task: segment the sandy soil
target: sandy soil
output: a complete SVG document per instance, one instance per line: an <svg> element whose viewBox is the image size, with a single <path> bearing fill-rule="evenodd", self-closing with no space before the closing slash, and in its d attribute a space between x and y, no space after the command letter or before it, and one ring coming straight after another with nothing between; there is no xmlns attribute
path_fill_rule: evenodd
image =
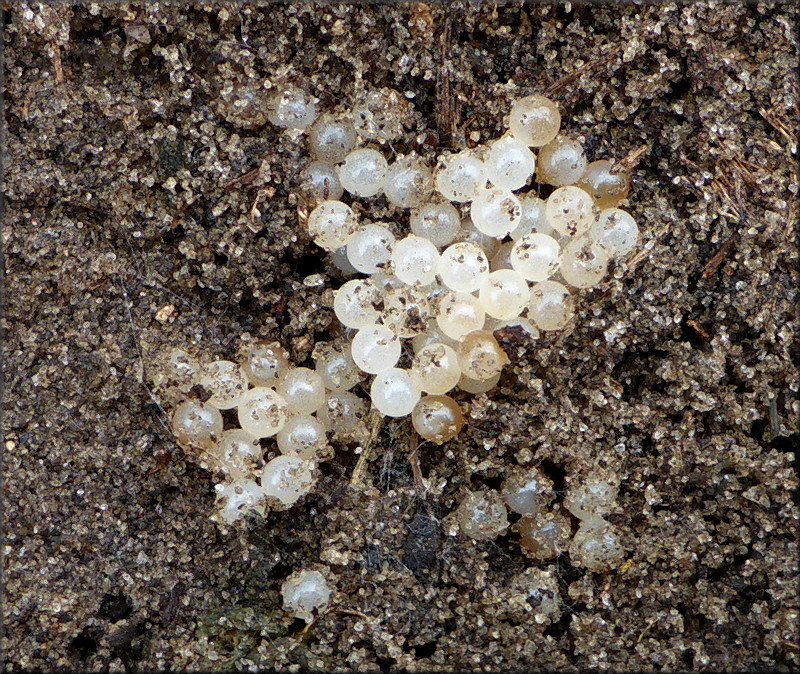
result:
<svg viewBox="0 0 800 674"><path fill-rule="evenodd" d="M198 4L181 8L152 4L52 6L7 2L5 11L4 433L4 664L9 668L164 669L249 667L377 670L406 669L793 669L800 666L798 638L797 484L798 402L796 197L798 105L796 10L788 4L689 3L634 6L456 5L349 6ZM296 176L307 159L305 143L267 124L261 109L237 111L232 93L283 79L296 81L319 98L321 109L345 109L359 88L393 87L413 104L398 151L414 148L424 154L498 136L510 101L523 93L548 91L563 109L565 133L584 139L591 158L628 157L634 181L628 207L641 225L644 246L598 289L581 297L579 316L566 331L530 341L508 334L504 342L514 363L494 392L463 401L470 422L456 443L421 449L421 470L433 487L418 495L407 459L411 440L406 420L384 423L361 487L349 487L358 455L346 445L324 467L320 489L299 506L224 535L210 519L214 489L208 473L185 459L144 385L154 353L170 345L190 345L211 356L232 357L244 336L281 340L299 364L336 328L329 302L342 279L297 223ZM614 573L586 573L563 558L538 565L524 558L513 530L491 543L458 536L450 516L467 488L496 487L513 465L540 465L560 489L601 465L621 476L619 503L610 518L622 533L627 559ZM322 568L335 590L334 609L305 630L280 609L279 584L294 568ZM540 625L510 610L512 577L533 565L557 577L561 619ZM406 225L382 205L372 214Z"/></svg>

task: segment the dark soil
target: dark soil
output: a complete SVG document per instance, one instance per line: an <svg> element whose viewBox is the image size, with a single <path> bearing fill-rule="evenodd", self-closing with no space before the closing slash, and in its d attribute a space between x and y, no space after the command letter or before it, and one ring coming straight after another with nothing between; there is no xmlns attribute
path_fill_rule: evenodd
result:
<svg viewBox="0 0 800 674"><path fill-rule="evenodd" d="M798 394L796 222L798 101L796 11L792 3L702 3L642 5L271 5L52 4L6 2L5 16L4 579L4 664L10 669L183 669L243 667L379 670L434 669L794 670L798 666ZM300 226L295 179L307 159L304 136L296 139L265 122L262 111L236 111L230 93L265 81L294 80L320 99L320 109L344 110L360 87L397 89L414 105L397 152L415 148L425 155L496 137L513 98L547 90L561 106L565 133L583 139L592 158L628 158L634 180L628 208L640 224L644 245L597 290L581 296L579 316L565 332L504 341L514 365L491 394L462 399L470 421L456 443L420 450L421 469L432 489L420 499L408 461L407 420L385 422L361 488L349 488L358 455L346 445L325 465L318 490L297 507L224 534L210 519L215 498L210 474L186 459L166 427L166 417L144 386L154 354L169 346L193 346L209 356L232 357L245 336L282 341L299 365L336 328L330 298L342 279ZM586 573L565 558L538 565L558 575L562 618L550 625L512 618L503 606L511 577L530 566L513 531L491 543L459 536L450 516L467 488L495 487L513 465L539 465L561 488L602 465L622 478L618 506L610 518L622 533L627 559L614 573ZM279 585L295 568L321 567L335 589L334 606L307 630L280 609ZM380 201L372 217L407 224Z"/></svg>

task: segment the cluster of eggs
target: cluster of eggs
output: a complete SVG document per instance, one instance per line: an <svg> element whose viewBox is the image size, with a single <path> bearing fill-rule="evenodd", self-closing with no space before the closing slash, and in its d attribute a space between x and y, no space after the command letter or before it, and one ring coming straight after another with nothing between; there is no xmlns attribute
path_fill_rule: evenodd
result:
<svg viewBox="0 0 800 674"><path fill-rule="evenodd" d="M527 469L515 468L502 484L500 492L489 490L469 493L456 510L456 519L461 530L465 535L478 540L491 540L504 533L509 528L508 511L521 516L512 529L519 534L522 550L529 557L539 562L549 561L568 551L571 563L593 571L604 571L615 567L621 560L624 553L617 530L603 517L613 509L618 492L618 479L616 475L593 470L583 482L569 486L562 505L582 523L573 537L569 517L550 506L556 497L552 482L536 468Z"/></svg>
<svg viewBox="0 0 800 674"><path fill-rule="evenodd" d="M368 412L366 401L349 391L361 380L361 373L343 342L320 342L314 350L315 369L291 366L288 355L279 343L256 342L245 347L239 362L220 360L204 363L182 349L173 349L162 364L163 390L170 388L176 398L182 398L172 410L171 425L179 443L193 451L201 465L223 475L223 480L217 485L218 517L229 524L253 510L263 515L267 506L276 509L288 509L312 489L317 481L318 463L334 455L326 435L330 431L343 440L355 431ZM279 454L265 463L262 442L274 437ZM223 413L226 409L235 412L238 427L224 429Z"/></svg>
<svg viewBox="0 0 800 674"><path fill-rule="evenodd" d="M351 356L362 371L375 377L369 389L373 407L388 417L412 416L412 423L421 436L439 443L454 436L464 423L457 402L447 394L457 387L473 394L494 388L508 359L492 333L501 327L518 325L531 332L563 329L575 311L574 292L598 285L607 272L609 260L629 253L637 244L638 228L633 218L618 206L628 193L629 180L606 160L588 163L580 143L559 135L561 117L555 104L544 96L532 95L516 101L510 111L508 133L486 145L442 156L433 170L417 155L397 155L391 165L377 147L356 145L361 141L380 140L377 131L389 125L375 124L376 110L371 111L373 125L364 125L364 113L345 116L324 115L310 125L308 143L313 161L303 171L301 193L312 207L305 226L314 243L330 252L337 266L359 276L344 283L336 293L333 308L339 322L352 331ZM367 221L363 199L382 196L392 209L409 212L409 230L402 237L393 223ZM398 367L403 353L402 340L410 340L414 355L409 367ZM553 189L546 199L539 198L542 189Z"/></svg>

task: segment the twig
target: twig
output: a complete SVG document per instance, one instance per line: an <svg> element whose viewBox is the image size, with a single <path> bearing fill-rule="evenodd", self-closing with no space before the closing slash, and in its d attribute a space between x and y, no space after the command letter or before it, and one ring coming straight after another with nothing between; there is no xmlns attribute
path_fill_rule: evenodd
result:
<svg viewBox="0 0 800 674"><path fill-rule="evenodd" d="M624 158L612 167L612 172L620 172L618 171L628 172L637 166L642 155L649 149L649 145L645 144L630 153Z"/></svg>
<svg viewBox="0 0 800 674"><path fill-rule="evenodd" d="M723 262L728 251L736 235L732 234L722 245L718 251L709 261L705 266L700 278L705 280L712 276L719 268Z"/></svg>
<svg viewBox="0 0 800 674"><path fill-rule="evenodd" d="M374 409L369 412L370 434L359 458L348 486L352 489L360 488L363 483L363 474L366 469L366 465L374 450L376 445L376 441L382 425L382 416Z"/></svg>
<svg viewBox="0 0 800 674"><path fill-rule="evenodd" d="M561 78L547 88L544 93L545 96L549 97L576 81L582 74L600 67L608 63L622 51L622 46L615 46L608 54L593 61L586 63L571 73Z"/></svg>

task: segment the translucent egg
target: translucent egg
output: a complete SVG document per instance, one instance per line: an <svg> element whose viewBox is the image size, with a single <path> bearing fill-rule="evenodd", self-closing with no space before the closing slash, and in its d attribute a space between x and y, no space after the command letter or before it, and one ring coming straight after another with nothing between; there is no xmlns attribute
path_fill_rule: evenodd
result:
<svg viewBox="0 0 800 674"><path fill-rule="evenodd" d="M455 241L473 243L483 250L487 259L491 259L496 253L500 245L500 241L496 238L487 235L476 228L469 216L461 221L461 228Z"/></svg>
<svg viewBox="0 0 800 674"><path fill-rule="evenodd" d="M581 144L577 141L558 136L540 149L537 162L537 177L540 182L551 185L558 186L574 185L580 180L587 166L587 161Z"/></svg>
<svg viewBox="0 0 800 674"><path fill-rule="evenodd" d="M247 390L248 386L247 378L240 365L231 361L219 360L208 364L203 368L198 382L210 393L207 403L219 409L230 409L237 406L243 395Z"/></svg>
<svg viewBox="0 0 800 674"><path fill-rule="evenodd" d="M433 189L433 184L431 170L416 156L398 156L397 160L388 167L383 188L387 201L392 205L403 208L411 208L417 206L430 195Z"/></svg>
<svg viewBox="0 0 800 674"><path fill-rule="evenodd" d="M381 371L377 374L371 386L370 391L373 407L385 416L396 417L401 417L411 414L421 395L419 389L414 385L408 371L398 368L392 368Z"/></svg>
<svg viewBox="0 0 800 674"><path fill-rule="evenodd" d="M494 490L488 490L481 492L469 492L457 509L456 517L462 532L466 535L477 540L490 540L495 538L505 531L508 527L507 513L499 494Z"/></svg>
<svg viewBox="0 0 800 674"><path fill-rule="evenodd" d="M557 136L561 122L561 116L555 103L546 97L539 95L530 95L516 101L512 106L509 121L510 130L513 135L530 147L541 147L552 141Z"/></svg>
<svg viewBox="0 0 800 674"><path fill-rule="evenodd" d="M245 348L242 360L242 368L246 376L252 385L258 387L274 387L285 375L289 369L289 355L278 342L267 343L262 341Z"/></svg>
<svg viewBox="0 0 800 674"><path fill-rule="evenodd" d="M509 362L508 356L498 343L491 332L481 330L470 333L459 341L456 351L458 355L459 364L464 375L472 379L487 380L501 372L503 366Z"/></svg>
<svg viewBox="0 0 800 674"><path fill-rule="evenodd" d="M436 395L447 393L457 385L461 376L461 372L457 355L454 349L444 343L435 343L425 347L416 354L413 360L410 375L416 387L421 391Z"/></svg>
<svg viewBox="0 0 800 674"><path fill-rule="evenodd" d="M298 87L292 84L287 84L277 88L270 98L268 105L270 122L276 126L293 129L304 130L316 120L316 102L314 98Z"/></svg>
<svg viewBox="0 0 800 674"><path fill-rule="evenodd" d="M382 141L391 141L400 137L403 132L402 120L407 117L411 104L398 92L389 88L368 90L359 96L353 108L352 117L354 126L358 134L364 138Z"/></svg>
<svg viewBox="0 0 800 674"><path fill-rule="evenodd" d="M570 285L577 288L592 288L599 284L606 275L609 257L605 249L599 244L584 236L577 239L568 244L562 251L560 267L561 276Z"/></svg>
<svg viewBox="0 0 800 674"><path fill-rule="evenodd" d="M320 161L335 164L342 162L350 151L354 148L356 140L356 132L351 122L343 118L338 118L331 114L322 114L309 130L308 145L311 156Z"/></svg>
<svg viewBox="0 0 800 674"><path fill-rule="evenodd" d="M208 450L217 443L223 432L223 420L218 408L206 403L202 403L198 401L183 401L174 408L171 418L171 426L180 444Z"/></svg>
<svg viewBox="0 0 800 674"><path fill-rule="evenodd" d="M401 352L401 343L397 336L385 326L375 325L361 328L354 336L351 346L351 351L354 362L366 373L375 374L394 367L399 359Z"/></svg>
<svg viewBox="0 0 800 674"><path fill-rule="evenodd" d="M348 390L361 381L361 371L352 359L349 342L343 340L332 342L317 342L311 355L315 362L316 370L322 379L327 390Z"/></svg>
<svg viewBox="0 0 800 674"><path fill-rule="evenodd" d="M570 561L577 566L593 571L599 572L612 570L618 567L624 557L625 552L616 529L609 523L601 519L597 519L581 523L569 547Z"/></svg>
<svg viewBox="0 0 800 674"><path fill-rule="evenodd" d="M485 393L493 389L499 381L500 377L500 372L486 380L475 379L462 375L457 387L467 393L476 394Z"/></svg>
<svg viewBox="0 0 800 674"><path fill-rule="evenodd" d="M524 186L534 173L535 167L535 157L525 144L511 135L506 135L490 143L484 159L484 163L486 174L491 183L500 188L507 190L516 190Z"/></svg>
<svg viewBox="0 0 800 674"><path fill-rule="evenodd" d="M451 245L442 253L438 268L438 272L444 285L450 289L459 292L471 293L478 289L489 273L489 265L484 251L474 243L460 242Z"/></svg>
<svg viewBox="0 0 800 674"><path fill-rule="evenodd" d="M592 227L589 233L589 237L601 245L611 257L621 257L633 251L638 243L639 229L633 217L624 210L616 208L610 208L600 212L599 219Z"/></svg>
<svg viewBox="0 0 800 674"><path fill-rule="evenodd" d="M478 189L484 187L487 180L486 171L482 161L478 159L470 151L465 151L442 159L438 167L435 180L437 189L446 199L456 202L467 202L472 200Z"/></svg>
<svg viewBox="0 0 800 674"><path fill-rule="evenodd" d="M338 173L333 165L317 161L313 161L300 172L299 192L310 204L315 205L327 200L339 200L343 194L343 189L339 180Z"/></svg>
<svg viewBox="0 0 800 674"><path fill-rule="evenodd" d="M565 494L564 506L576 517L582 520L589 520L604 516L611 512L619 492L619 478L616 474L591 475L578 484L570 483Z"/></svg>
<svg viewBox="0 0 800 674"><path fill-rule="evenodd" d="M519 272L529 281L538 282L546 280L552 276L558 269L560 264L560 247L556 239L548 235L537 233L530 233L517 241L512 247L509 258L512 268Z"/></svg>
<svg viewBox="0 0 800 674"><path fill-rule="evenodd" d="M227 524L231 524L245 517L251 510L263 516L265 511L265 496L259 485L254 480L241 478L228 483L216 485L216 500L215 505L217 512L215 518Z"/></svg>
<svg viewBox="0 0 800 674"><path fill-rule="evenodd" d="M520 533L520 544L525 554L537 561L548 561L556 558L567 551L570 542L571 528L569 520L561 514L545 511L541 511L531 515L524 515L514 528Z"/></svg>
<svg viewBox="0 0 800 674"><path fill-rule="evenodd" d="M529 567L512 578L498 605L498 618L503 619L507 618L522 624L535 624L541 628L556 622L561 618L562 612L558 577L556 572L549 570L544 570L533 567Z"/></svg>
<svg viewBox="0 0 800 674"><path fill-rule="evenodd" d="M174 387L179 391L188 392L198 380L202 371L202 366L198 359L182 349L175 348L170 350L163 360L163 369L164 385Z"/></svg>
<svg viewBox="0 0 800 674"><path fill-rule="evenodd" d="M548 280L534 284L531 288L531 297L528 309L528 318L533 321L538 328L544 331L559 330L566 326L575 313L575 301L566 286L557 282Z"/></svg>
<svg viewBox="0 0 800 674"><path fill-rule="evenodd" d="M325 402L317 412L317 417L333 434L336 439L345 439L351 437L366 418L369 410L367 401L348 391L336 391L329 395Z"/></svg>
<svg viewBox="0 0 800 674"><path fill-rule="evenodd" d="M524 515L529 515L538 512L551 503L555 497L552 481L535 468L527 469L517 468L505 479L501 487L501 493L506 504L511 511Z"/></svg>
<svg viewBox="0 0 800 674"><path fill-rule="evenodd" d="M470 214L472 221L477 229L487 235L498 238L502 238L518 226L521 216L521 207L518 199L511 191L498 187L480 190L475 196L470 207Z"/></svg>
<svg viewBox="0 0 800 674"><path fill-rule="evenodd" d="M364 148L351 151L339 167L339 178L344 189L356 197L373 197L382 191L388 167L387 161L379 151L373 149Z"/></svg>
<svg viewBox="0 0 800 674"><path fill-rule="evenodd" d="M450 293L441 299L436 320L439 328L446 336L454 340L458 340L470 333L482 329L485 319L485 312L477 297L467 293Z"/></svg>
<svg viewBox="0 0 800 674"><path fill-rule="evenodd" d="M316 463L293 456L285 455L280 455L267 463L264 467L261 480L261 487L270 506L277 510L289 508L301 498L310 492L316 481Z"/></svg>
<svg viewBox="0 0 800 674"><path fill-rule="evenodd" d="M608 160L598 160L588 164L584 173L578 185L592 196L600 210L616 207L628 194L630 186L630 180L628 174L623 172L612 172L612 162Z"/></svg>
<svg viewBox="0 0 800 674"><path fill-rule="evenodd" d="M392 254L392 260L397 278L408 285L416 284L425 285L432 283L435 279L440 257L436 246L428 240L422 237L411 234L395 243Z"/></svg>
<svg viewBox="0 0 800 674"><path fill-rule="evenodd" d="M331 592L323 575L317 571L301 570L293 573L283 582L281 590L284 608L289 614L298 619L304 620L308 623L312 621L315 615L319 615L329 604Z"/></svg>
<svg viewBox="0 0 800 674"><path fill-rule="evenodd" d="M545 211L548 224L561 236L574 238L588 231L595 220L598 213L589 194L576 186L566 186L555 189L546 201Z"/></svg>
<svg viewBox="0 0 800 674"><path fill-rule="evenodd" d="M259 466L262 459L262 450L258 440L253 436L241 429L231 429L223 432L218 443L209 452L214 467L222 470L233 479L249 478Z"/></svg>
<svg viewBox="0 0 800 674"><path fill-rule="evenodd" d="M521 216L518 226L510 232L511 238L516 241L524 236L533 232L554 236L554 231L547 221L546 217L545 208L546 203L544 200L532 195L524 195L519 198L521 209Z"/></svg>
<svg viewBox="0 0 800 674"><path fill-rule="evenodd" d="M346 244L351 236L356 232L358 225L355 214L350 207L342 202L334 200L321 202L309 215L307 222L307 231L317 245L327 250L332 251Z"/></svg>
<svg viewBox="0 0 800 674"><path fill-rule="evenodd" d="M412 211L410 219L410 228L413 233L428 240L436 247L443 247L453 242L459 234L461 227L461 221L458 211L449 203L427 203Z"/></svg>
<svg viewBox="0 0 800 674"><path fill-rule="evenodd" d="M290 370L278 384L276 390L284 398L290 414L295 415L310 414L320 407L326 398L325 387L321 376L313 370L303 367L290 368Z"/></svg>
<svg viewBox="0 0 800 674"><path fill-rule="evenodd" d="M411 339L412 348L415 354L419 352L428 345L438 343L443 343L453 348L458 341L449 337L436 325L429 325L427 331L416 336Z"/></svg>
<svg viewBox="0 0 800 674"><path fill-rule="evenodd" d="M520 315L529 302L530 292L525 277L520 273L512 269L504 269L491 272L481 286L479 293L479 301L485 312L489 315L502 320L510 319Z"/></svg>
<svg viewBox="0 0 800 674"><path fill-rule="evenodd" d="M286 423L289 417L289 409L283 397L269 387L256 387L245 393L237 408L237 414L240 426L251 435L259 439L276 435Z"/></svg>
<svg viewBox="0 0 800 674"><path fill-rule="evenodd" d="M360 227L347 243L347 256L354 268L360 272L367 274L374 274L381 270L388 268L390 263L395 239L394 235L385 226L374 224L368 224Z"/></svg>
<svg viewBox="0 0 800 674"><path fill-rule="evenodd" d="M506 270L513 269L511 261L511 254L515 243L513 240L502 243L498 248L497 251L490 261L490 271L492 272L505 269Z"/></svg>
<svg viewBox="0 0 800 674"><path fill-rule="evenodd" d="M332 265L346 276L351 276L359 272L352 265L347 257L347 252L346 245L344 245L330 252L328 259Z"/></svg>
<svg viewBox="0 0 800 674"><path fill-rule="evenodd" d="M384 291L383 298L383 310L381 314L381 323L399 337L405 339L427 332L429 322L432 317L431 299L427 287L415 285L396 288L390 288Z"/></svg>
<svg viewBox="0 0 800 674"><path fill-rule="evenodd" d="M298 457L307 460L319 460L327 455L328 444L324 424L311 415L299 415L291 417L276 437L278 448L282 454Z"/></svg>
<svg viewBox="0 0 800 674"><path fill-rule="evenodd" d="M382 300L377 286L371 279L354 279L343 284L335 294L333 306L335 315L344 326L356 329L376 324L380 315L375 306Z"/></svg>
<svg viewBox="0 0 800 674"><path fill-rule="evenodd" d="M457 436L466 421L458 404L451 397L444 395L429 395L421 398L412 411L412 424L414 428L421 437L437 444L441 444Z"/></svg>

